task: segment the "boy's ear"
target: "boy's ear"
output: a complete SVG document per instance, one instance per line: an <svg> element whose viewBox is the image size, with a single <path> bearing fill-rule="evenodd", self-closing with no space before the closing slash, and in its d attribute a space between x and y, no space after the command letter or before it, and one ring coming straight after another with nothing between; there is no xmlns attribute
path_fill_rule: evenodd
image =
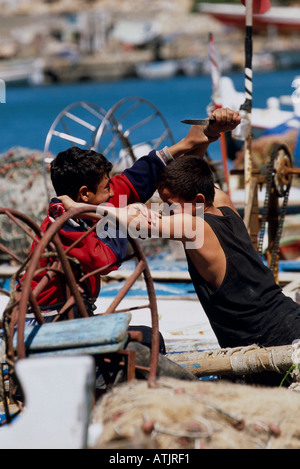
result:
<svg viewBox="0 0 300 469"><path fill-rule="evenodd" d="M205 196L201 193L197 193L196 198L195 196L194 202L199 204L201 203L205 204L206 200L205 201Z"/></svg>
<svg viewBox="0 0 300 469"><path fill-rule="evenodd" d="M76 201L78 202L82 202L87 203L89 199L89 191L87 187L88 186L81 186L78 192L77 199Z"/></svg>

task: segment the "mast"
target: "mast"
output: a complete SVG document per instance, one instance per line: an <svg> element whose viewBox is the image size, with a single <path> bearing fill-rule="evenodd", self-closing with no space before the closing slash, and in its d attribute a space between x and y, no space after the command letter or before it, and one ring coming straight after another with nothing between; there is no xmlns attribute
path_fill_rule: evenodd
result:
<svg viewBox="0 0 300 469"><path fill-rule="evenodd" d="M221 73L220 66L220 61L214 40L214 37L212 33L209 33L209 40L208 53L212 85L212 91L211 102L207 109L209 114L215 109L222 107L219 88L220 84L220 77ZM230 195L229 180L227 149L226 141L224 131L221 134L220 142L222 161L224 172L224 176L226 187L227 194Z"/></svg>
<svg viewBox="0 0 300 469"><path fill-rule="evenodd" d="M251 125L253 93L253 71L252 67L253 45L252 33L253 29L253 13L258 14L265 13L270 7L270 0L241 0L246 7L245 34L245 101L240 107L240 112L242 119L241 124L232 132L232 136L238 139L245 141L244 174L245 204L244 220L249 232L250 230L250 221L254 198L254 194L257 190L257 186L256 182L252 177L252 153L251 149L252 141Z"/></svg>

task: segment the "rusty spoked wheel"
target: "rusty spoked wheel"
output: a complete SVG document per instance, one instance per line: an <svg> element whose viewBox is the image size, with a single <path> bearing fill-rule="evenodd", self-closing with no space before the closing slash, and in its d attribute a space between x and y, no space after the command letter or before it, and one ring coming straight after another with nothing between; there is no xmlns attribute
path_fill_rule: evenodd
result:
<svg viewBox="0 0 300 469"><path fill-rule="evenodd" d="M85 209L79 208L71 209L59 217L42 236L31 255L25 277L22 282L18 308L17 333L17 358L21 359L26 357L24 338L25 316L29 305L39 321L43 322L43 316L35 299L47 283L50 275L63 275L69 290L69 295L63 310L76 305L80 317L89 317L81 293L85 280L93 275L100 274L115 264L110 264L80 277L79 281L76 280L71 266L71 251L92 231L96 230L97 222L90 228L66 250L62 246L59 236L59 231L70 218L76 218L85 213L99 221L103 216L96 214L97 206L87 205ZM150 386L155 386L157 372L159 351L159 337L158 318L156 298L152 277L144 254L137 240L127 237L133 252L127 256L125 260L136 258L138 263L123 287L103 314L111 314L118 312L117 307L138 278L143 275L147 290L149 302L145 307L150 308L152 328L152 342L148 381ZM31 289L32 282L36 275L41 273L40 260L48 250L54 263L42 268L44 275L35 289Z"/></svg>
<svg viewBox="0 0 300 469"><path fill-rule="evenodd" d="M11 276L10 285L10 292L5 292L10 298L10 300L4 311L2 320L7 338L9 337L11 343L12 341L13 329L15 325L14 315L16 314L19 294L16 290L16 285L20 280L20 278L23 274L31 258L31 254L24 258L14 252L10 244L3 241L0 245L0 251L6 255L14 264L14 268ZM38 243L43 234L39 226L28 216L16 210L2 207L0 209L0 215L5 215L14 226L14 229L18 228L19 232L22 232L24 236L29 238L31 242L35 242ZM35 310L35 302L31 294L29 300L34 310ZM43 318L39 316L37 311L38 322L43 323ZM11 359L14 356L12 355L10 350Z"/></svg>

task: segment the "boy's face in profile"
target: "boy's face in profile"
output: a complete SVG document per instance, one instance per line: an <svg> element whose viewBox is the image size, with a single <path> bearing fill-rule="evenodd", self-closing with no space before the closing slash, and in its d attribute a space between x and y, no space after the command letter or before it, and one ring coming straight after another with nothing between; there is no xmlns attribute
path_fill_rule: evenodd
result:
<svg viewBox="0 0 300 469"><path fill-rule="evenodd" d="M106 174L103 178L99 183L97 187L96 192L93 192L85 186L81 187L78 194L77 202L82 202L94 205L97 205L108 202L110 198L114 196L114 193L110 185L110 177Z"/></svg>
<svg viewBox="0 0 300 469"><path fill-rule="evenodd" d="M188 201L177 195L174 195L168 188L164 187L158 189L159 194L162 201L172 207L172 214L180 213L184 213L192 215L196 214L197 203L203 203L204 201L201 197L201 193L199 200L198 193L194 200Z"/></svg>
<svg viewBox="0 0 300 469"><path fill-rule="evenodd" d="M159 194L162 201L167 204L169 205L176 206L177 204L178 208L178 213L179 211L181 212L184 207L184 202L186 202L179 197L174 195L165 187L164 188L158 189Z"/></svg>

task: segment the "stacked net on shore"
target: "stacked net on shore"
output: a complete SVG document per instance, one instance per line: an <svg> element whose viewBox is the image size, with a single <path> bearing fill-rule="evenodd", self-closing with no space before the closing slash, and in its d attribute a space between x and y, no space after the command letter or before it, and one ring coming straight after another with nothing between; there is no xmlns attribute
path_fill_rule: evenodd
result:
<svg viewBox="0 0 300 469"><path fill-rule="evenodd" d="M47 212L48 200L47 196L43 166L43 160L44 156L42 151L28 149L21 147L14 147L7 152L0 155L0 187L1 199L0 206L17 210L33 219L39 225L44 218ZM9 249L23 259L30 247L31 241L14 223L5 216L0 216L0 232L1 242ZM7 255L0 253L0 262L4 262L8 260Z"/></svg>

